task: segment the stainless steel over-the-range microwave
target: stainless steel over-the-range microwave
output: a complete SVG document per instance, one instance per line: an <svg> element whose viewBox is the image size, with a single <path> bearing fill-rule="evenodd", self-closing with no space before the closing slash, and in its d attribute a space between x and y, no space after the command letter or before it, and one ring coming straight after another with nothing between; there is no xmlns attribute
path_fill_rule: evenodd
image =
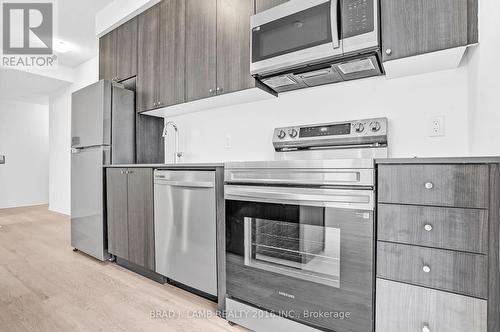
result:
<svg viewBox="0 0 500 332"><path fill-rule="evenodd" d="M282 4L252 16L251 21L251 62L250 67L252 75L260 78L274 76L276 80L286 83L287 77L277 76L293 70L307 67L311 71L321 70L317 73L306 74L303 78L307 79L319 75L330 75L340 76L339 81L349 79L350 74L358 74L364 71L373 71L368 75L360 75L364 77L381 73L377 55L379 48L379 15L378 0L291 0ZM335 68L333 74L322 68L320 64L329 64L324 68L332 68L335 61L344 63L340 68ZM319 64L320 68L312 68ZM299 81L303 77L297 77Z"/></svg>

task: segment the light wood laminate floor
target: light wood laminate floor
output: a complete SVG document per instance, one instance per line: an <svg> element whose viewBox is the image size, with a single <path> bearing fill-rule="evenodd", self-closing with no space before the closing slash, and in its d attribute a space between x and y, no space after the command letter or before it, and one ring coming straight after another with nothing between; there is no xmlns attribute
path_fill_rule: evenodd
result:
<svg viewBox="0 0 500 332"><path fill-rule="evenodd" d="M216 304L172 286L160 284L133 273L112 263L103 263L78 252L73 252L70 243L70 222L67 216L49 212L46 206L0 210L0 331L12 332L23 331L196 331L204 332L217 331L245 331L241 327L230 327L227 322L215 316ZM152 318L152 312L159 312L156 318Z"/></svg>

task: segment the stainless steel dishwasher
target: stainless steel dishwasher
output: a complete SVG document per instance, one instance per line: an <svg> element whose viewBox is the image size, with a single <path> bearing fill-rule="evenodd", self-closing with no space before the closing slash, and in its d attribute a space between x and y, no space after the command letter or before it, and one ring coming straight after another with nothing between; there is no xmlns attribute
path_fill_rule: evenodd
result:
<svg viewBox="0 0 500 332"><path fill-rule="evenodd" d="M216 208L215 171L156 170L154 174L154 207L156 272L179 283L217 297L216 236Z"/></svg>

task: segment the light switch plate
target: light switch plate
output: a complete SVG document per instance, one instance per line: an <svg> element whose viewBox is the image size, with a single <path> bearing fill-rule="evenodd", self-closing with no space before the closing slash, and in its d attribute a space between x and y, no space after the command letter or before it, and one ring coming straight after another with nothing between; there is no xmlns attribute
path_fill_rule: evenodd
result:
<svg viewBox="0 0 500 332"><path fill-rule="evenodd" d="M0 155L0 164L5 164L5 156L4 155Z"/></svg>

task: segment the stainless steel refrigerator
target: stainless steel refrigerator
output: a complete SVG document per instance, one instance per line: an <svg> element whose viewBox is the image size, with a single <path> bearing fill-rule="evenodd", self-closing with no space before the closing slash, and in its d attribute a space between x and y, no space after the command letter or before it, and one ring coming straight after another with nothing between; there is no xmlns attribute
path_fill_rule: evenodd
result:
<svg viewBox="0 0 500 332"><path fill-rule="evenodd" d="M105 176L103 166L113 164L130 164L135 162L135 123L134 92L126 89L122 85L105 80L101 80L72 94L71 190L71 246L100 260L106 260L109 256L107 249L107 233L105 213L105 198L104 194Z"/></svg>

